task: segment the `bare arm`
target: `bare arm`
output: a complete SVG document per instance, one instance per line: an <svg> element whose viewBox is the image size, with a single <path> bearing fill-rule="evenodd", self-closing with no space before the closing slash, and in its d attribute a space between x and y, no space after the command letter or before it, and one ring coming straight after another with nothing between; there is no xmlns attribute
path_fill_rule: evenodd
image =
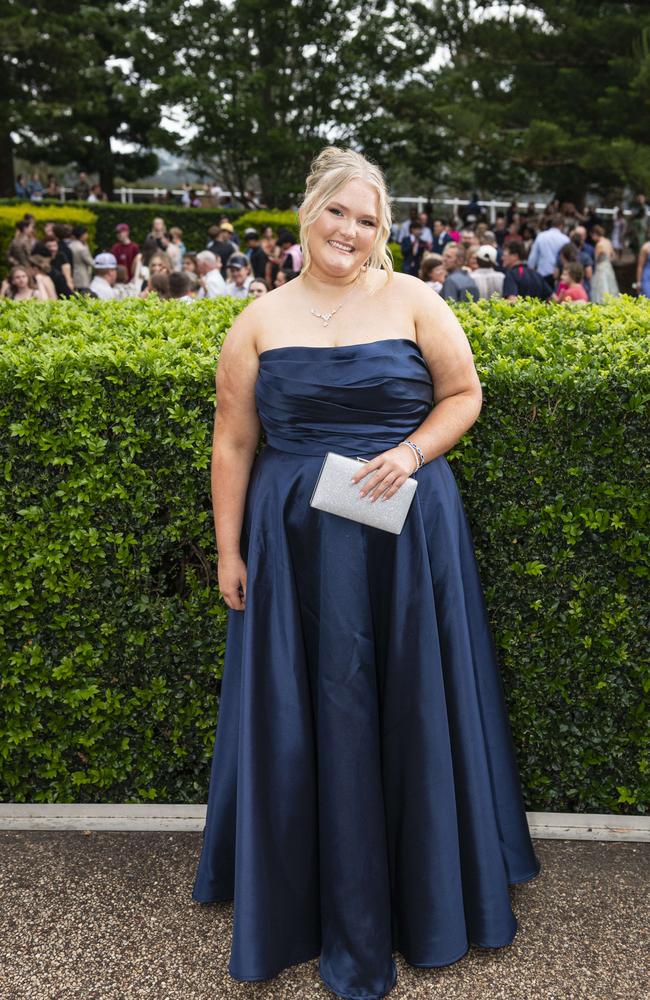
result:
<svg viewBox="0 0 650 1000"><path fill-rule="evenodd" d="M421 282L417 282L411 292L417 340L429 368L434 385L434 409L409 438L420 446L427 462L443 454L451 448L476 421L482 407L482 390L468 339L453 311L443 299Z"/></svg>
<svg viewBox="0 0 650 1000"><path fill-rule="evenodd" d="M434 407L422 423L409 435L409 439L419 446L423 453L425 462L430 462L450 449L476 421L482 406L482 391L469 342L453 311L441 297L417 278L407 275L395 275L394 280L409 281L408 298L411 304L417 340L430 372L434 386ZM390 498L414 470L414 457L409 446L400 445L377 456L353 477L355 483L374 472L362 487L363 492L376 500L385 490L385 499Z"/></svg>
<svg viewBox="0 0 650 1000"><path fill-rule="evenodd" d="M217 404L215 417L211 469L211 489L216 538L219 557L219 585L227 604L235 610L244 610L247 570L241 556L240 543L245 501L251 470L260 436L261 426L256 408L254 391L259 365L254 332L256 313L252 303L236 318L222 346L216 377Z"/></svg>
<svg viewBox="0 0 650 1000"><path fill-rule="evenodd" d="M647 242L641 247L637 263L637 271L636 275L637 291L641 283L641 280L643 269L647 260L650 249L650 242Z"/></svg>
<svg viewBox="0 0 650 1000"><path fill-rule="evenodd" d="M140 274L141 270L142 262L142 254L138 253L133 261L132 268L132 277L131 279L132 283L137 285L141 280Z"/></svg>
<svg viewBox="0 0 650 1000"><path fill-rule="evenodd" d="M71 265L67 261L61 265L61 271L67 284L70 291L74 291L74 284Z"/></svg>

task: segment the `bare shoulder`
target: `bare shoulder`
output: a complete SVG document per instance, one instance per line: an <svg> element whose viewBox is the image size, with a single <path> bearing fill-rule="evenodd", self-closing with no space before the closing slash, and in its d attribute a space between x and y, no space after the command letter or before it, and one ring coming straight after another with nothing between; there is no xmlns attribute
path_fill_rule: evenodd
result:
<svg viewBox="0 0 650 1000"><path fill-rule="evenodd" d="M460 326L453 311L450 307L432 287L418 277L404 273L395 272L393 276L394 293L398 298L401 306L406 314L412 317L417 337L421 347L420 334L428 340L437 331L443 336L445 326L452 325Z"/></svg>
<svg viewBox="0 0 650 1000"><path fill-rule="evenodd" d="M268 318L270 311L267 300L271 297L270 293L248 303L235 318L223 342L221 354L227 358L232 355L238 357L253 353L257 356L257 336L258 332Z"/></svg>
<svg viewBox="0 0 650 1000"><path fill-rule="evenodd" d="M259 368L256 335L259 323L256 306L263 301L263 296L245 306L235 318L224 338L219 354L216 377L217 390L224 394L228 391L252 395Z"/></svg>
<svg viewBox="0 0 650 1000"><path fill-rule="evenodd" d="M446 396L463 391L472 391L480 396L480 382L474 366L472 351L467 337L453 309L432 287L414 275L394 273L395 294L399 296L404 313L412 318L416 340L433 378L436 403Z"/></svg>

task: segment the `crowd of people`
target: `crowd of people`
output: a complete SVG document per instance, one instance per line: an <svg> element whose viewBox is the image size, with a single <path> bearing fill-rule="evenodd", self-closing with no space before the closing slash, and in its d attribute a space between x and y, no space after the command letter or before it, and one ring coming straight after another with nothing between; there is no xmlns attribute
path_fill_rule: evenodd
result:
<svg viewBox="0 0 650 1000"><path fill-rule="evenodd" d="M53 222L44 223L42 239L37 237L35 216L27 212L18 223L7 254L11 271L2 283L1 294L16 300L65 298L78 293L107 300L150 296L187 301L226 295L238 298L261 296L298 275L304 262L296 234L288 229L247 228L241 239L225 215L207 231L205 245L198 250L187 250L181 228L167 225L162 217L156 217L142 245L132 240L128 222L118 223L113 244L93 256L89 248L87 227ZM620 294L614 267L627 236L625 219L606 236L603 222L596 213L581 214L571 205L550 204L540 216L531 205L521 210L515 202L490 225L477 204L470 204L463 219L447 220L413 209L408 219L394 225L390 238L401 246L404 271L420 278L444 298L456 301L496 297L512 301L524 296L561 303L603 302L607 294ZM645 210L645 200L639 195L642 211L634 221L637 254L636 293L650 297L650 216Z"/></svg>
<svg viewBox="0 0 650 1000"><path fill-rule="evenodd" d="M650 296L650 218L643 194L639 195L630 219L619 209L607 237L603 219L594 210L581 212L572 204L551 203L539 214L532 203L522 208L514 200L506 212L497 213L495 224L490 225L476 199L469 203L463 219L448 220L414 209L405 221L393 227L392 238L400 244L404 260L404 270L423 279L444 298L456 301L496 297L512 301L521 296L562 303L604 302L607 295L619 295L619 288L614 264L622 260L624 249L630 248L636 257L636 280L632 287L639 295Z"/></svg>
<svg viewBox="0 0 650 1000"><path fill-rule="evenodd" d="M166 225L162 217L154 217L150 231L141 245L132 239L128 222L116 225L115 243L93 256L88 247L88 227L54 222L44 222L42 238L37 238L35 217L27 212L18 223L7 254L11 271L2 284L1 294L12 299L56 299L81 294L106 300L115 300L156 295L161 298L189 301L226 295L238 298L258 297L296 276L302 268L302 253L293 232L283 228L276 234L270 226L259 232L251 227L245 230L243 244L230 221L225 217L208 229L205 247L197 251L189 251L185 245L182 228Z"/></svg>

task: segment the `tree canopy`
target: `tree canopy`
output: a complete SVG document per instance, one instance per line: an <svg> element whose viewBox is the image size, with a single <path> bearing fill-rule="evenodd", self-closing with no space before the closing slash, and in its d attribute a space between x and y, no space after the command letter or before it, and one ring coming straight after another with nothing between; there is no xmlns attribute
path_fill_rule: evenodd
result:
<svg viewBox="0 0 650 1000"><path fill-rule="evenodd" d="M416 186L421 193L478 189L504 195L539 187L578 202L589 191L603 194L650 186L650 140L646 123L650 109L650 11L646 4L587 0L535 0L524 5L473 0L406 0L398 5L381 0L216 0L133 0L100 6L72 0L33 0L28 7L13 0L0 0L0 70L3 84L0 102L0 181L5 193L12 193L11 148L25 159L77 164L79 168L97 172L109 193L116 173L130 180L152 171L154 147L175 148L230 189L243 191L258 183L267 204L283 208L298 197L311 159L327 141L351 144L382 164L393 186ZM166 113L173 107L184 123L176 136L163 127Z"/></svg>

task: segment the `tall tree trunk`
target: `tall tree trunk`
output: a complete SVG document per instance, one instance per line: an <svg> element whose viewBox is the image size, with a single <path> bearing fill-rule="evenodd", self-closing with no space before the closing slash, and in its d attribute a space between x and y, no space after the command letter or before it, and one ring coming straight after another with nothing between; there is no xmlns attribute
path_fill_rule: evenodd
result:
<svg viewBox="0 0 650 1000"><path fill-rule="evenodd" d="M0 196L14 198L16 193L15 186L15 179L13 155L13 145L10 130L4 121L0 125Z"/></svg>
<svg viewBox="0 0 650 1000"><path fill-rule="evenodd" d="M109 201L113 201L114 191L115 165L111 147L110 136L104 136L100 138L103 153L101 163L99 167L99 175L101 188L107 196Z"/></svg>

